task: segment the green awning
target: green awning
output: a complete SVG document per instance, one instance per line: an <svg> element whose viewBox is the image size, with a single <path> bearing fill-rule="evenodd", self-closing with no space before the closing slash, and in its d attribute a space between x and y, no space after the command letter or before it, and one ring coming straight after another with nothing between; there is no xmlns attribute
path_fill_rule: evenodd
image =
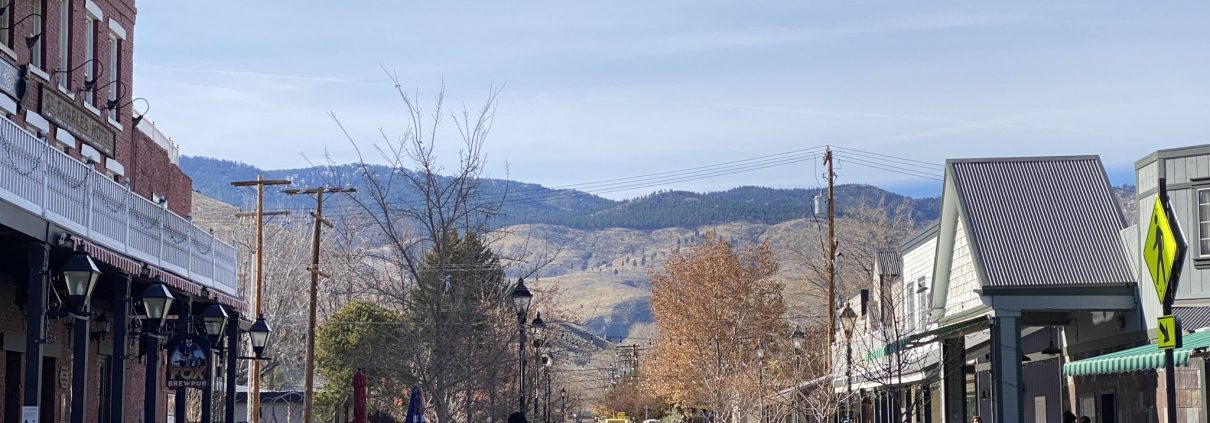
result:
<svg viewBox="0 0 1210 423"><path fill-rule="evenodd" d="M1158 369L1164 367L1164 352L1154 344L1148 344L1129 349L1076 361L1064 365L1063 373L1067 376L1082 376L1102 374L1123 373L1147 370ZM1193 353L1198 350L1203 350L1210 347L1210 332L1200 332L1185 335L1183 339L1183 347L1174 350L1174 364L1181 367L1188 366L1189 360Z"/></svg>
<svg viewBox="0 0 1210 423"><path fill-rule="evenodd" d="M980 316L975 318L951 324L904 337L881 348L874 349L867 354L866 361L871 361L926 344L933 342L938 338L947 338L972 332L984 328L990 320L985 316Z"/></svg>

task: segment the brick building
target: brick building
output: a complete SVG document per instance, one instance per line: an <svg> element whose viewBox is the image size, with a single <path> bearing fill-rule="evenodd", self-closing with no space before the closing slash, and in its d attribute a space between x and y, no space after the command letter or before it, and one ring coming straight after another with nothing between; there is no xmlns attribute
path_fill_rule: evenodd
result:
<svg viewBox="0 0 1210 423"><path fill-rule="evenodd" d="M0 391L0 422L166 421L171 403L179 417L184 407L183 389L165 389L165 360L161 339L180 333L203 333L200 315L217 303L235 317L245 309L235 285L235 249L189 222L191 182L178 166L176 145L141 115L148 103L132 97L133 44L136 15L135 0L13 0L0 7L0 157ZM86 252L100 273L90 296L69 297L70 287L61 267ZM162 322L145 315L140 293L163 285L176 298ZM211 387L234 387L235 348L226 348L227 355L209 361ZM232 324L216 339L229 346L239 342L239 326ZM214 395L213 401L222 403L224 395Z"/></svg>

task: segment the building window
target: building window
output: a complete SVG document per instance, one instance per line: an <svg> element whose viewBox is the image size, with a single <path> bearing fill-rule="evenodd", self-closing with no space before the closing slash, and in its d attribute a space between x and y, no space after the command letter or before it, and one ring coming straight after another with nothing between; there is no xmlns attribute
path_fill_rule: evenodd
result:
<svg viewBox="0 0 1210 423"><path fill-rule="evenodd" d="M59 39L59 70L65 72L69 69L70 46L71 0L60 0L60 16ZM59 74L59 86L64 89L69 89L70 74Z"/></svg>
<svg viewBox="0 0 1210 423"><path fill-rule="evenodd" d="M917 295L917 302L918 314L917 318L919 326L918 327L922 330L927 328L927 321L930 309L928 298L928 291L925 276L922 276L918 279L916 291L913 295Z"/></svg>
<svg viewBox="0 0 1210 423"><path fill-rule="evenodd" d="M13 31L11 27L13 22L12 18L13 12L12 7L6 7L2 10L0 10L0 29L0 39L0 43L7 47L11 47L11 40Z"/></svg>
<svg viewBox="0 0 1210 423"><path fill-rule="evenodd" d="M43 34L45 29L44 22L41 16L45 16L45 12L43 0L30 0L30 9L33 14L29 18L34 29L28 36L33 36L37 34ZM35 67L39 68L43 68L43 50L41 38L40 36L30 49L30 64Z"/></svg>
<svg viewBox="0 0 1210 423"><path fill-rule="evenodd" d="M1210 257L1210 189L1199 189L1197 191L1198 209L1199 235L1199 257Z"/></svg>
<svg viewBox="0 0 1210 423"><path fill-rule="evenodd" d="M94 59L96 58L96 24L97 20L91 16L86 16L84 29L85 33L85 65L84 67L85 81L93 81L94 84L92 88L86 92L85 103L91 105L95 105L95 93L96 81L94 81L97 67Z"/></svg>
<svg viewBox="0 0 1210 423"><path fill-rule="evenodd" d="M119 97L119 84L117 81L120 75L119 62L120 47L118 38L112 32L108 38L109 46L109 64L107 68L107 74L110 76L107 78L108 90L108 100L107 108L109 108L109 117L115 121L118 119L117 108Z"/></svg>
<svg viewBox="0 0 1210 423"><path fill-rule="evenodd" d="M914 332L915 326L916 307L915 300L916 296L910 293L912 292L909 286L909 292L904 296L905 302L903 317L904 323L903 325L904 333L910 333Z"/></svg>

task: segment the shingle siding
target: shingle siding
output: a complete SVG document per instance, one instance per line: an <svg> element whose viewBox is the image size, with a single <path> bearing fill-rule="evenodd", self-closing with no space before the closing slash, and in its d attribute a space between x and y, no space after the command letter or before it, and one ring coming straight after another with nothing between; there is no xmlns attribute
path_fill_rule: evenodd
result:
<svg viewBox="0 0 1210 423"><path fill-rule="evenodd" d="M955 237L954 248L954 254L951 268L949 288L947 294L946 315L954 315L981 305L979 297L974 291L980 287L980 283L963 222L959 220Z"/></svg>

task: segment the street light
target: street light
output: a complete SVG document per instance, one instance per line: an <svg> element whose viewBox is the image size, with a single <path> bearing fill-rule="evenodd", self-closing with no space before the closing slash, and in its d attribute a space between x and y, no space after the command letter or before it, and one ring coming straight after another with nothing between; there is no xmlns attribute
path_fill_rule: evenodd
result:
<svg viewBox="0 0 1210 423"><path fill-rule="evenodd" d="M91 335L87 322L91 316L88 310L92 293L101 272L85 251L77 249L60 270L67 289L69 302L68 315L81 321L73 324L73 363L72 392L84 392L86 383L88 348L89 339ZM72 395L70 415L72 423L82 423L85 418L85 408L84 395Z"/></svg>
<svg viewBox="0 0 1210 423"><path fill-rule="evenodd" d="M801 384L801 353L805 343L805 334L800 327L796 326L794 331L791 336L791 342L795 351L794 372L795 372L794 379L795 383L794 387L793 398L792 423L799 423L799 387Z"/></svg>
<svg viewBox="0 0 1210 423"><path fill-rule="evenodd" d="M852 337L856 324L857 315L851 307L847 303L840 316L843 327L846 341L846 417L851 420L852 416L851 404L852 388Z"/></svg>
<svg viewBox="0 0 1210 423"><path fill-rule="evenodd" d="M551 384L551 377L550 368L553 363L553 359L549 353L543 353L541 362L544 368L545 387L543 391L543 410L542 408L543 423L550 423L550 406Z"/></svg>
<svg viewBox="0 0 1210 423"><path fill-rule="evenodd" d="M519 278L518 282L511 295L517 316L527 316L528 310L530 306L533 296L524 284L524 280Z"/></svg>
<svg viewBox="0 0 1210 423"><path fill-rule="evenodd" d="M158 275L153 281L143 292L140 297L147 317L152 323L149 327L148 332L154 332L158 325L165 318L175 299L164 283L160 279Z"/></svg>
<svg viewBox="0 0 1210 423"><path fill-rule="evenodd" d="M526 408L525 393L525 354L526 334L525 325L528 312L533 296L525 286L523 278L519 278L517 283L511 295L517 316L519 328L519 380L519 412L524 415Z"/></svg>
<svg viewBox="0 0 1210 423"><path fill-rule="evenodd" d="M760 408L759 419L759 423L765 423L766 419L765 416L764 393L764 381L763 377L764 363L764 359L766 354L766 350L762 340L759 340L755 348L755 354L758 361L758 407Z"/></svg>
<svg viewBox="0 0 1210 423"><path fill-rule="evenodd" d="M210 339L212 347L217 344L220 336L223 332L229 318L229 315L223 306L217 303L213 303L205 310L202 317L206 332Z"/></svg>
<svg viewBox="0 0 1210 423"><path fill-rule="evenodd" d="M62 275L66 283L68 294L73 306L82 310L87 307L96 284L101 272L85 250L77 250L66 262L61 269Z"/></svg>
<svg viewBox="0 0 1210 423"><path fill-rule="evenodd" d="M262 357L268 341L269 336L272 330L262 314L260 314L248 331L252 346L256 357L260 358Z"/></svg>
<svg viewBox="0 0 1210 423"><path fill-rule="evenodd" d="M561 406L560 413L558 421L560 422L564 422L566 411L566 389L561 387L560 392L560 396Z"/></svg>
<svg viewBox="0 0 1210 423"><path fill-rule="evenodd" d="M538 312L535 318L532 322L530 327L536 341L540 341L544 339L543 337L545 328L545 324L541 316L541 312Z"/></svg>
<svg viewBox="0 0 1210 423"><path fill-rule="evenodd" d="M147 355L144 382L144 420L149 422L156 421L156 402L159 389L157 378L159 365L158 352L160 345L160 326L170 309L175 299L172 294L157 275L140 295L140 300L148 322L143 326L144 344L144 350ZM149 276L150 270L145 265L140 272L140 279Z"/></svg>

